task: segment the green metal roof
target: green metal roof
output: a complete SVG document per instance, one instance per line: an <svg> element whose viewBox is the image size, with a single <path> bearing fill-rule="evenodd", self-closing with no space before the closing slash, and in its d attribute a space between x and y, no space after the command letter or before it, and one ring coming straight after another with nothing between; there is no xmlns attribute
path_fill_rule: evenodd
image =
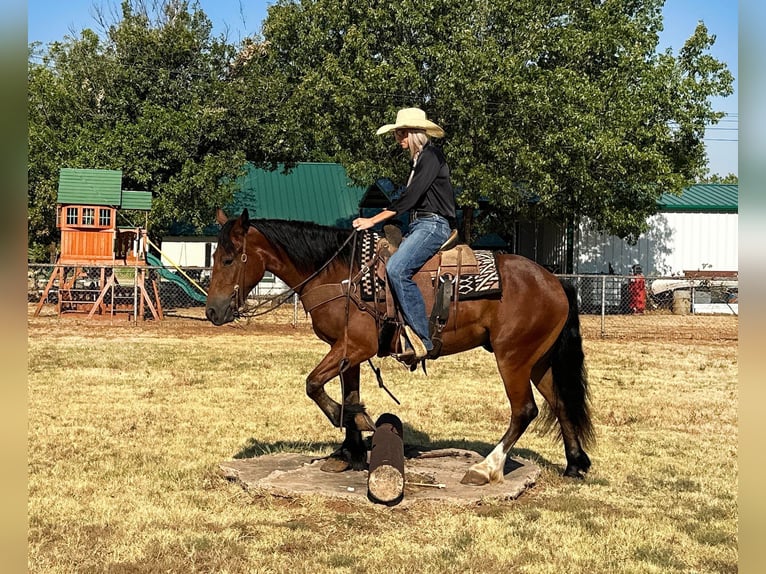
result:
<svg viewBox="0 0 766 574"><path fill-rule="evenodd" d="M350 227L350 222L359 212L359 203L367 188L351 186L345 170L341 165L333 163L299 163L286 174L281 167L273 172L257 168L250 164L246 166L246 174L237 180L238 190L235 194L233 205L229 208L231 215L238 214L246 206L252 218L261 218L309 221L328 226Z"/></svg>
<svg viewBox="0 0 766 574"><path fill-rule="evenodd" d="M124 209L142 210L147 211L151 210L152 195L151 192L145 191L122 190L122 194L120 207Z"/></svg>
<svg viewBox="0 0 766 574"><path fill-rule="evenodd" d="M122 171L116 170L61 168L60 170L57 203L67 205L102 205L125 209L143 210L147 211L151 210L152 194L147 191L122 190Z"/></svg>
<svg viewBox="0 0 766 574"><path fill-rule="evenodd" d="M57 201L61 204L100 205L119 206L121 202L121 189L122 171L116 170L60 168L58 195Z"/></svg>
<svg viewBox="0 0 766 574"><path fill-rule="evenodd" d="M697 184L684 189L680 196L668 194L663 194L658 202L661 211L672 212L707 212L738 213L738 184Z"/></svg>

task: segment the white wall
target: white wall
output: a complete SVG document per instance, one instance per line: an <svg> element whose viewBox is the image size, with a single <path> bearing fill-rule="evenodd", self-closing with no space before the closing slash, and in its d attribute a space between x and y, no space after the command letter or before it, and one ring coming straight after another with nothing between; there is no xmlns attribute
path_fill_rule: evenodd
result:
<svg viewBox="0 0 766 574"><path fill-rule="evenodd" d="M738 214L697 212L693 213L658 213L649 220L650 230L640 236L636 245L632 246L617 237L598 233L586 223L581 223L576 241L576 273L606 273L610 262L616 274L630 274L632 264L641 264L644 274L657 276L680 275L689 270L738 271Z"/></svg>
<svg viewBox="0 0 766 574"><path fill-rule="evenodd" d="M672 271L697 270L708 269L718 271L738 271L738 214L682 213L669 213L665 215L669 228L673 230L669 244L669 253L665 262Z"/></svg>
<svg viewBox="0 0 766 574"><path fill-rule="evenodd" d="M161 247L162 253L161 259L164 265L169 266L176 264L182 267L206 267L205 257L206 248L209 244L210 253L213 253L217 245L215 238L169 238L163 238Z"/></svg>

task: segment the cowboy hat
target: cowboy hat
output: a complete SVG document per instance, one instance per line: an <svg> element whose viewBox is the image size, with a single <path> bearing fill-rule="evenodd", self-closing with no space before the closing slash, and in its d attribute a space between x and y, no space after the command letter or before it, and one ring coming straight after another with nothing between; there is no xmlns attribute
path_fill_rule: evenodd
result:
<svg viewBox="0 0 766 574"><path fill-rule="evenodd" d="M428 136L437 137L442 137L446 134L441 127L427 119L424 111L418 108L407 108L399 110L397 114L395 124L387 124L379 128L376 132L377 136L400 128L424 129Z"/></svg>

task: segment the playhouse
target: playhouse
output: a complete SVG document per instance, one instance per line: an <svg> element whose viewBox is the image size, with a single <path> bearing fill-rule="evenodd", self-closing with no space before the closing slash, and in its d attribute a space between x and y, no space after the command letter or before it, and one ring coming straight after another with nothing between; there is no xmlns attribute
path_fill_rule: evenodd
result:
<svg viewBox="0 0 766 574"><path fill-rule="evenodd" d="M145 226L119 225L118 217L129 223L123 212L129 209L132 214L144 212L146 219L151 208L151 192L122 190L122 171L116 170L60 168L57 202L57 226L61 232L60 251L56 264L35 310L37 316L52 289L57 288L56 304L59 315L67 313L82 313L89 317L126 313L142 319L146 308L156 320L163 318L156 281L151 281L152 293L147 290L146 248L147 240ZM125 268L118 273L120 266Z"/></svg>

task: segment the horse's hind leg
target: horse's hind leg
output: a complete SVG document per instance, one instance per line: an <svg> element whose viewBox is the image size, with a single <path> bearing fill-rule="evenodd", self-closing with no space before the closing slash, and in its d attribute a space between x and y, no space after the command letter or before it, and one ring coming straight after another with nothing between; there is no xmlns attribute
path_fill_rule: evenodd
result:
<svg viewBox="0 0 766 574"><path fill-rule="evenodd" d="M529 378L530 368L508 360L498 358L498 365L505 387L511 408L511 418L508 430L490 454L481 462L471 466L462 479L461 483L474 485L495 484L502 483L504 479L503 471L508 453L538 413L537 407L534 400L531 383Z"/></svg>
<svg viewBox="0 0 766 574"><path fill-rule="evenodd" d="M553 384L553 377L551 368L547 368L541 376L532 376L538 390L548 403L553 413L558 420L561 430L561 436L564 444L567 466L564 472L564 476L576 478L582 478L591 466L591 461L584 450L576 432L567 415L566 410L555 392Z"/></svg>

